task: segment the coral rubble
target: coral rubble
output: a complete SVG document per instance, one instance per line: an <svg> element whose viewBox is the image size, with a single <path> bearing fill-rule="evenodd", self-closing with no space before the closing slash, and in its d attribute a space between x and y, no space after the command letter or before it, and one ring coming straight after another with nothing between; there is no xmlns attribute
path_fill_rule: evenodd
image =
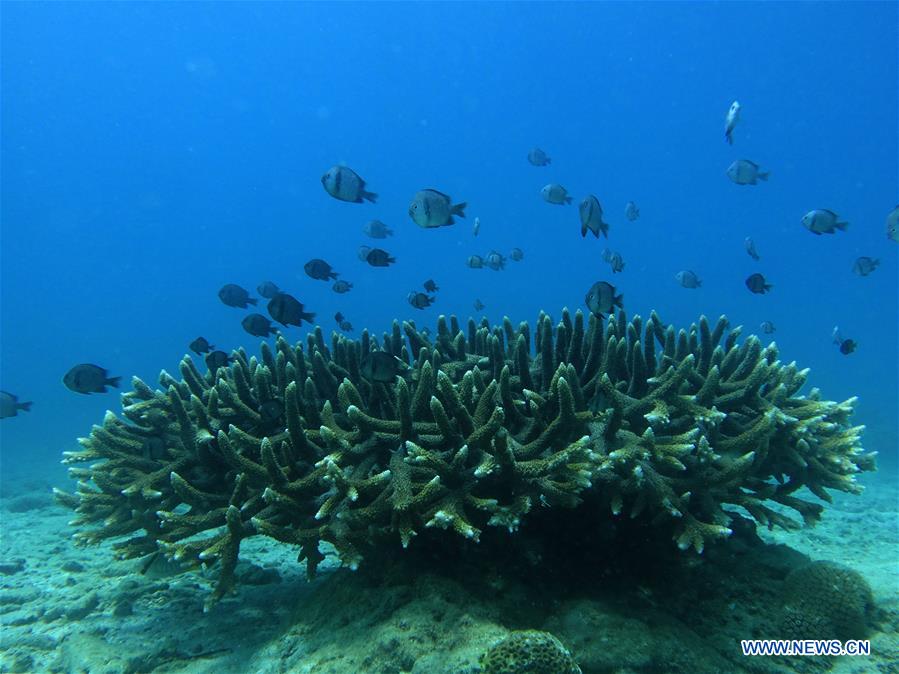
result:
<svg viewBox="0 0 899 674"><path fill-rule="evenodd" d="M415 536L443 529L474 543L486 532L514 533L533 508L549 509L563 519L589 495L616 515L645 518L680 547L701 552L708 542L728 536L735 507L765 526L798 527L775 503L797 512L807 524L819 518L823 507L794 495L802 487L829 501L828 489L858 493L855 474L875 467L873 457L859 446L862 427L849 425L855 398L841 403L822 400L816 389L800 396L808 371L778 361L776 345L763 346L754 335L739 343L740 329L729 330L724 316L712 326L704 317L686 330L674 330L653 313L647 321L619 313L606 321L564 311L557 326L542 312L534 328L505 319L500 326L441 317L433 339L410 323L395 323L380 341L365 331L359 341L334 333L328 343L319 327L294 347L279 336L274 349L263 342L260 358L235 350L233 363L203 374L188 356L180 362L180 380L163 370L158 391L135 377L132 391L123 395L122 417L109 413L65 460L77 482L76 494L57 493L58 498L76 511L77 541L85 545L113 538L118 556L131 559L161 550L189 567L218 563L218 579L211 602L231 590L241 541L259 534L296 546L310 576L323 558L323 542L333 546L343 563L354 568L373 550L411 545ZM362 359L378 349L397 357L406 366L391 384L365 379Z"/></svg>

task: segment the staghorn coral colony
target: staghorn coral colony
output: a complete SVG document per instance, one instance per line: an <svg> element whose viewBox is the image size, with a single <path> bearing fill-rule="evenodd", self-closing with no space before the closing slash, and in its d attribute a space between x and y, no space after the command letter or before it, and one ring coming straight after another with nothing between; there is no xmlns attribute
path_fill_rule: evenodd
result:
<svg viewBox="0 0 899 674"><path fill-rule="evenodd" d="M131 559L160 551L190 567L216 565L218 573L211 603L231 590L241 541L260 534L297 547L310 577L324 557L323 542L334 547L342 563L354 568L371 552L413 544L415 536L431 529L477 542L485 531L510 536L538 506L565 519L588 493L615 515L647 518L663 538L673 537L679 547L701 552L707 543L730 535L731 509L743 508L761 525L793 528L800 524L783 512L795 511L807 524L819 519L823 507L794 495L802 486L829 502L828 489L857 493L856 473L874 469L874 456L860 447L861 426L849 425L855 399L839 403L820 399L817 389L799 396L808 372L778 361L776 345L763 346L754 335L739 343L740 328L730 330L723 316L712 326L704 317L685 331L664 324L654 312L647 321L620 313L606 320L564 310L557 326L541 312L533 336L527 322L515 327L508 318L499 326L441 317L433 340L411 322L397 323L379 340L364 332L360 341L332 333L329 345L319 327L307 336L305 348L278 338L274 350L263 342L259 358L237 349L233 364L202 374L187 356L180 362L180 381L163 370L158 391L135 377L132 391L123 395L122 418L110 413L65 461L78 481L76 494L57 492L58 499L76 511L77 543L90 544L114 538L117 556ZM392 382L368 381L362 363L367 354L381 349L407 365Z"/></svg>

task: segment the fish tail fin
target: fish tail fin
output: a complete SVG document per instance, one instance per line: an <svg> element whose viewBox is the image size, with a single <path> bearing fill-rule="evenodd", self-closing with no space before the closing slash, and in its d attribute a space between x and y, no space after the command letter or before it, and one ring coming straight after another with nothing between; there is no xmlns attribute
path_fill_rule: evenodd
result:
<svg viewBox="0 0 899 674"><path fill-rule="evenodd" d="M572 197L568 196L566 196L564 200L566 204L568 204L572 203Z"/></svg>
<svg viewBox="0 0 899 674"><path fill-rule="evenodd" d="M301 312L301 319L306 321L313 324L316 314L312 312Z"/></svg>
<svg viewBox="0 0 899 674"><path fill-rule="evenodd" d="M581 228L581 234L582 238L585 238L588 229L586 225L582 223Z"/></svg>
<svg viewBox="0 0 899 674"><path fill-rule="evenodd" d="M732 134L730 130L729 130L725 132L725 139L728 145L733 145L733 141Z"/></svg>
<svg viewBox="0 0 899 674"><path fill-rule="evenodd" d="M17 403L16 408L25 411L30 411L33 403L32 401L26 401L28 402L23 402Z"/></svg>
<svg viewBox="0 0 899 674"><path fill-rule="evenodd" d="M758 174L758 178L762 180L767 181L770 175L770 171L767 171L763 172L759 172Z"/></svg>
<svg viewBox="0 0 899 674"><path fill-rule="evenodd" d="M361 194L362 199L364 199L374 203L377 201L378 195L379 194L367 191L363 190ZM361 203L361 198L360 201Z"/></svg>
<svg viewBox="0 0 899 674"><path fill-rule="evenodd" d="M467 206L467 202L462 202L452 206L450 211L451 215L457 215L464 218L465 216L464 210Z"/></svg>
<svg viewBox="0 0 899 674"><path fill-rule="evenodd" d="M600 229L601 233L606 237L604 238L608 238L609 227L608 223L602 222L601 220L600 225Z"/></svg>
<svg viewBox="0 0 899 674"><path fill-rule="evenodd" d="M257 306L258 304L258 300L255 298L248 298L248 303L253 304L251 305Z"/></svg>
<svg viewBox="0 0 899 674"><path fill-rule="evenodd" d="M618 307L623 309L623 294L619 294L613 298L613 304Z"/></svg>
<svg viewBox="0 0 899 674"><path fill-rule="evenodd" d="M116 377L112 377L105 380L104 384L115 388L119 388L119 384L121 379L121 375Z"/></svg>
<svg viewBox="0 0 899 674"><path fill-rule="evenodd" d="M392 256L388 256L387 259L388 264L391 264L396 262L396 258Z"/></svg>
<svg viewBox="0 0 899 674"><path fill-rule="evenodd" d="M701 287L702 285L702 281L701 279L697 279L696 282L697 287Z"/></svg>
<svg viewBox="0 0 899 674"><path fill-rule="evenodd" d="M335 272L331 271L328 276L332 279L337 280L339 273Z"/></svg>
<svg viewBox="0 0 899 674"><path fill-rule="evenodd" d="M835 227L840 230L842 231L846 231L849 227L849 223L844 221L838 221L836 222L835 223Z"/></svg>

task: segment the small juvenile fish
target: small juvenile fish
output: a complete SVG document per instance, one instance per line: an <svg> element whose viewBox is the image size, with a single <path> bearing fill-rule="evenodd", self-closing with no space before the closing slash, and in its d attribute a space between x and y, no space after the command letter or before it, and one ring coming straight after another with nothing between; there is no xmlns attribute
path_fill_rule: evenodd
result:
<svg viewBox="0 0 899 674"><path fill-rule="evenodd" d="M479 217L475 217L473 227L473 236L478 236L480 228L480 219Z"/></svg>
<svg viewBox="0 0 899 674"><path fill-rule="evenodd" d="M257 305L258 301L254 298L250 297L248 291L238 285L229 283L225 285L219 290L218 295L220 299L225 305L237 308L247 308L248 304Z"/></svg>
<svg viewBox="0 0 899 674"><path fill-rule="evenodd" d="M466 264L469 267L475 269L481 269L484 265L484 261L482 257L478 255L473 255L468 257Z"/></svg>
<svg viewBox="0 0 899 674"><path fill-rule="evenodd" d="M363 227L363 233L374 239L384 239L393 235L393 230L391 229L384 223L379 220L372 220Z"/></svg>
<svg viewBox="0 0 899 674"><path fill-rule="evenodd" d="M860 276L866 276L873 272L878 267L880 262L879 259L875 259L865 256L856 258L852 270L855 273Z"/></svg>
<svg viewBox="0 0 899 674"><path fill-rule="evenodd" d="M510 259L517 262L521 261L523 259L524 255L523 251L519 248L516 247L511 250L509 256Z"/></svg>
<svg viewBox="0 0 899 674"><path fill-rule="evenodd" d="M888 239L899 243L899 205L897 205L888 215L886 219L886 235Z"/></svg>
<svg viewBox="0 0 899 674"><path fill-rule="evenodd" d="M609 264L613 273L617 273L623 271L624 265L623 259L620 253L611 250L606 247L602 252L602 259Z"/></svg>
<svg viewBox="0 0 899 674"><path fill-rule="evenodd" d="M623 308L623 295L616 295L616 287L604 281L600 281L593 284L588 291L585 297L585 302L590 311L601 318L613 312L615 307Z"/></svg>
<svg viewBox="0 0 899 674"><path fill-rule="evenodd" d="M640 213L639 209L636 204L632 201L628 201L625 208L625 216L628 220L633 222L639 218Z"/></svg>
<svg viewBox="0 0 899 674"><path fill-rule="evenodd" d="M844 339L841 334L839 327L835 326L832 333L832 339L833 343L839 346L840 352L844 355L848 355L854 352L857 347L857 342L852 339Z"/></svg>
<svg viewBox="0 0 899 674"><path fill-rule="evenodd" d="M339 323L339 327L342 331L346 332L350 332L354 330L352 324L348 321L344 320Z"/></svg>
<svg viewBox="0 0 899 674"><path fill-rule="evenodd" d="M451 197L437 190L428 188L416 193L408 209L409 216L419 226L425 228L434 228L456 224L453 216L465 217L464 209L468 206L466 202L452 204Z"/></svg>
<svg viewBox="0 0 899 674"><path fill-rule="evenodd" d="M64 385L72 391L84 394L107 392L107 386L118 388L121 377L109 377L107 370L97 365L84 363L72 367L63 378Z"/></svg>
<svg viewBox="0 0 899 674"><path fill-rule="evenodd" d="M235 360L223 351L219 350L216 350L206 355L205 360L208 370L214 374L220 367L225 367Z"/></svg>
<svg viewBox="0 0 899 674"><path fill-rule="evenodd" d="M33 402L19 402L17 396L13 394L4 391L0 391L0 418L8 418L17 416L18 410L26 411L30 411Z"/></svg>
<svg viewBox="0 0 899 674"><path fill-rule="evenodd" d="M754 273L746 279L745 284L750 291L755 294L765 294L773 287L771 284L767 283L765 277L759 273Z"/></svg>
<svg viewBox="0 0 899 674"><path fill-rule="evenodd" d="M702 286L702 281L693 271L687 270L682 270L675 274L675 278L682 287L690 289L695 289Z"/></svg>
<svg viewBox="0 0 899 674"><path fill-rule="evenodd" d="M579 203L579 213L581 224L581 234L584 238L588 230L592 232L597 239L601 234L608 238L609 225L603 221L603 211L600 203L596 196L589 195Z"/></svg>
<svg viewBox="0 0 899 674"><path fill-rule="evenodd" d="M335 322L340 323L346 319L340 311L336 312L334 316Z"/></svg>
<svg viewBox="0 0 899 674"><path fill-rule="evenodd" d="M530 164L534 166L541 167L547 166L551 163L551 159L543 150L538 147L536 147L528 152L527 158Z"/></svg>
<svg viewBox="0 0 899 674"><path fill-rule="evenodd" d="M764 321L760 324L760 328L764 334L773 334L776 330L775 325L770 321Z"/></svg>
<svg viewBox="0 0 899 674"><path fill-rule="evenodd" d="M395 262L397 260L386 251L379 248L371 248L365 257L365 261L372 266L377 267L386 267Z"/></svg>
<svg viewBox="0 0 899 674"><path fill-rule="evenodd" d="M257 291L263 298L270 299L274 297L277 293L281 292L277 285L270 281L266 281L257 285Z"/></svg>
<svg viewBox="0 0 899 674"><path fill-rule="evenodd" d="M480 299L476 299L474 303L473 304L473 308L477 311L482 311L485 307L485 306L481 301Z"/></svg>
<svg viewBox="0 0 899 674"><path fill-rule="evenodd" d="M350 291L353 287L353 284L348 282L344 280L337 280L332 286L333 291L339 294L343 294Z"/></svg>
<svg viewBox="0 0 899 674"><path fill-rule="evenodd" d="M332 279L337 279L338 275L333 269L329 263L321 259L315 258L304 264L304 270L307 275L312 278L318 280L328 281Z"/></svg>
<svg viewBox="0 0 899 674"><path fill-rule="evenodd" d="M427 292L431 293L438 292L439 288L436 283L433 279L429 279L424 282L423 287Z"/></svg>
<svg viewBox="0 0 899 674"><path fill-rule="evenodd" d="M277 334L277 329L273 328L270 321L264 316L257 313L247 315L243 320L241 324L245 331L254 336L266 338L270 335Z"/></svg>
<svg viewBox="0 0 899 674"><path fill-rule="evenodd" d="M826 209L815 209L805 214L801 220L802 225L815 235L828 234L832 234L839 230L844 231L850 226L848 222L839 221L839 216L835 213Z"/></svg>
<svg viewBox="0 0 899 674"><path fill-rule="evenodd" d="M566 204L570 204L573 198L569 196L567 190L562 185L550 183L544 186L541 190L541 196L546 202L559 205Z"/></svg>
<svg viewBox="0 0 899 674"><path fill-rule="evenodd" d="M756 185L758 180L762 180L767 181L771 171L761 171L760 166L750 160L740 159L733 162L726 171L727 176L735 183L739 185Z"/></svg>
<svg viewBox="0 0 899 674"><path fill-rule="evenodd" d="M407 300L415 309L424 309L433 304L436 298L428 296L427 294L420 292L412 291L407 295Z"/></svg>
<svg viewBox="0 0 899 674"><path fill-rule="evenodd" d="M189 344L189 348L197 354L201 355L215 349L215 347L208 342L204 337L200 336L194 340Z"/></svg>
<svg viewBox="0 0 899 674"><path fill-rule="evenodd" d="M373 382L392 383L398 375L408 369L408 365L404 363L398 358L390 354L383 351L375 351L365 355L362 359L360 366L360 372L363 377Z"/></svg>
<svg viewBox="0 0 899 674"><path fill-rule="evenodd" d="M498 271L505 268L505 257L493 249L486 257L484 260L484 265L495 271Z"/></svg>
<svg viewBox="0 0 899 674"><path fill-rule="evenodd" d="M270 300L267 306L268 311L272 318L286 327L290 325L300 326L303 320L311 323L314 319L315 313L308 313L304 311L304 305L292 296L286 293L280 293Z"/></svg>
<svg viewBox="0 0 899 674"><path fill-rule="evenodd" d="M365 189L366 185L365 181L350 168L343 166L333 166L320 178L324 188L330 195L336 199L347 202L361 203L365 200L376 202L378 195Z"/></svg>
<svg viewBox="0 0 899 674"><path fill-rule="evenodd" d="M740 118L741 106L738 101L735 100L731 105L726 116L725 123L725 138L727 143L731 145L733 144L733 139L732 134L734 129Z"/></svg>
<svg viewBox="0 0 899 674"><path fill-rule="evenodd" d="M744 240L744 247L749 256L757 261L761 258L760 257L756 249L755 243L751 237L746 237Z"/></svg>

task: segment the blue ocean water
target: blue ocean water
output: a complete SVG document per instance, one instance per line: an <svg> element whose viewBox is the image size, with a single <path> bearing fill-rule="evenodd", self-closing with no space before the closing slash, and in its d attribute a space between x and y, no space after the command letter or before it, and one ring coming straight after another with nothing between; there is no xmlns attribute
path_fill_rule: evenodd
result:
<svg viewBox="0 0 899 674"><path fill-rule="evenodd" d="M897 450L897 244L884 237L884 218L897 202L897 4L861 3L416 3L2 3L2 151L0 387L34 403L33 410L0 422L2 472L62 474L59 456L119 404L117 394L82 396L65 389L61 378L74 363L97 363L127 381L134 374L153 384L161 368L174 372L190 341L201 334L222 349L259 344L240 328L245 312L222 305L215 293L226 282L253 289L268 278L303 301L329 331L336 311L379 334L397 317L432 326L440 313L468 316L479 298L489 319L533 320L541 308L557 319L563 306L583 309L586 290L598 279L616 284L629 314L656 312L677 326L724 313L748 334L770 319L782 358L812 369L810 382L831 399L860 398L856 421L867 425L866 447L880 451L881 470L895 470ZM430 186L468 203L467 217L452 227L423 231L406 214L413 193ZM339 203L322 190L320 174L341 161L356 170L380 196L376 205ZM372 269L357 258L364 223L377 217L397 232L381 244L399 260L389 269ZM576 202L591 192L600 199L611 227L609 241L580 237ZM803 213L816 208L832 209L851 223L848 231L816 238L799 224ZM342 297L302 272L313 256L328 260L355 288ZM465 267L468 255L522 248L525 259L499 272ZM768 183L736 186L724 175L729 163L744 157L772 171ZM436 304L423 312L410 307L405 297L430 277L441 287ZM556 207L541 200L540 187L552 181L568 187L576 204ZM744 106L732 147L724 142L724 116L733 99ZM759 271L775 286L769 295L750 295L743 279ZM614 277L599 255L606 245L622 254L627 267ZM850 272L856 256L880 258L880 267L865 279ZM860 346L846 357L830 341L834 325ZM682 289L672 277L689 268L704 280L698 290ZM553 157L549 167L531 167L525 156L536 145ZM742 250L744 236L753 237L762 259L756 263ZM642 216L628 223L623 212L627 200L636 201Z"/></svg>

